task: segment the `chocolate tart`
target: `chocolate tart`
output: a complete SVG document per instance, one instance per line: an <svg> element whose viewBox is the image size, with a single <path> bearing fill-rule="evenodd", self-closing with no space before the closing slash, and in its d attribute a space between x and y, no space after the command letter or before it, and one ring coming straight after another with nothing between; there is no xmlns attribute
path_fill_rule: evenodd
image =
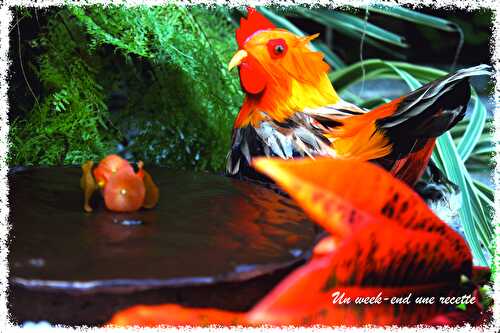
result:
<svg viewBox="0 0 500 333"><path fill-rule="evenodd" d="M47 321L53 324L76 325L99 325L105 323L116 311L137 304L153 304L174 303L197 307L212 307L240 311L247 310L266 294L282 278L306 259L317 237L317 229L291 200L264 187L226 177L202 173L174 171L160 168L147 168L160 189L160 200L156 208L126 214L107 211L97 192L93 200L94 213L85 213L82 208L83 198L79 185L81 170L76 167L14 169L9 174L10 231L8 260L9 272L8 304L12 321L17 324L26 321Z"/></svg>

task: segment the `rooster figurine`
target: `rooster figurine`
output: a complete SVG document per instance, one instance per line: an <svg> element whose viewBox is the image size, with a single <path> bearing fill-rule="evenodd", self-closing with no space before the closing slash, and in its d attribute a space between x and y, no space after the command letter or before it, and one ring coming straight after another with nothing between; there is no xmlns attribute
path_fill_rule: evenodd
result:
<svg viewBox="0 0 500 333"><path fill-rule="evenodd" d="M319 35L303 37L298 36L286 30L278 28L253 8L248 8L248 17L241 19L240 26L235 32L239 49L229 63L229 70L238 67L241 86L246 94L244 102L234 124L231 149L228 155L226 171L228 175L257 179L265 179L250 167L252 158L259 156L276 157L287 159L298 157L330 156L334 158L373 161L410 185L414 185L423 173L431 155L436 138L455 125L464 116L471 93L468 78L473 76L490 74L488 66L482 65L461 70L425 85L419 89L372 110L366 110L341 99L334 89L328 77L329 66L324 62L322 53L312 50L308 43Z"/></svg>

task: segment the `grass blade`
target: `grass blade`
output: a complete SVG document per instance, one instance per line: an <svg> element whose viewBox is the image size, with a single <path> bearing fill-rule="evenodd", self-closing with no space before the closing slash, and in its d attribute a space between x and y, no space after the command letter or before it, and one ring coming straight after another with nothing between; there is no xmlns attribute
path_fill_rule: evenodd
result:
<svg viewBox="0 0 500 333"><path fill-rule="evenodd" d="M411 90L415 90L419 88L422 84L416 79L405 71L403 70L398 69L394 64L388 63L386 64L392 69L403 79L410 89Z"/></svg>
<svg viewBox="0 0 500 333"><path fill-rule="evenodd" d="M324 53L325 57L325 61L333 67L333 68L338 69L345 68L346 64L341 60L339 56L329 49L327 45L321 42L315 42L312 42L313 46L320 51Z"/></svg>
<svg viewBox="0 0 500 333"><path fill-rule="evenodd" d="M368 36L374 39L403 48L407 48L409 45L405 42L403 37L384 29L353 15L331 10L319 9L312 9L312 13L318 13L326 18L331 18L323 20L333 29L337 28L340 30L346 28L357 32L360 39L364 32Z"/></svg>
<svg viewBox="0 0 500 333"><path fill-rule="evenodd" d="M465 168L459 156L450 134L447 132L437 139L436 144L437 151L441 156L445 173L449 179L460 187L462 198L462 206L459 211L460 220L464 229L465 235L473 253L480 265L486 265L488 264L485 256L482 250L476 231L472 210L471 197L475 193L470 193L466 181L463 170Z"/></svg>
<svg viewBox="0 0 500 333"><path fill-rule="evenodd" d="M306 34L300 29L287 19L284 17L276 14L271 10L264 7L258 7L258 10L265 16L273 23L277 26L288 30L299 36L305 36ZM325 56L325 61L334 68L339 69L343 68L346 66L344 62L323 43L321 42L311 42L314 50L323 52Z"/></svg>
<svg viewBox="0 0 500 333"><path fill-rule="evenodd" d="M361 38L362 34L353 29L353 27L345 22L331 19L333 18L329 15L318 11L314 11L306 8L299 7L295 7L294 10L301 15L306 18L321 24L329 27L351 38L358 40ZM376 40L375 40L369 36L365 36L365 41L367 44L372 46L392 55L393 56L400 59L404 59L405 55L390 49Z"/></svg>
<svg viewBox="0 0 500 333"><path fill-rule="evenodd" d="M473 100L474 105L470 121L457 147L458 152L463 162L467 161L478 141L483 131L486 121L487 112L484 106L478 98L476 94Z"/></svg>
<svg viewBox="0 0 500 333"><path fill-rule="evenodd" d="M491 204L491 206L493 206L494 200L494 193L493 189L492 189L485 184L480 181L476 180L473 181L473 182L475 186L481 194L483 194Z"/></svg>
<svg viewBox="0 0 500 333"><path fill-rule="evenodd" d="M375 4L368 7L369 11L375 12L389 16L395 17L403 20L445 31L453 32L457 31L457 27L451 22L447 20L425 14L402 7L398 6L387 6L380 4Z"/></svg>
<svg viewBox="0 0 500 333"><path fill-rule="evenodd" d="M267 8L259 6L257 9L274 24L279 27L286 29L295 34L299 36L305 36L305 33L300 29L294 25L294 24L284 17L276 14L271 10Z"/></svg>

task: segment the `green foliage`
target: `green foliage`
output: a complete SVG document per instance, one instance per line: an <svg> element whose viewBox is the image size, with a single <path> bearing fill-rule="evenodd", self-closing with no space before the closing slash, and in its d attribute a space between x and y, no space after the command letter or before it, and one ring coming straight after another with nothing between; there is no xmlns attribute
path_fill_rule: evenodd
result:
<svg viewBox="0 0 500 333"><path fill-rule="evenodd" d="M66 7L50 17L47 32L34 42L46 52L40 58L40 78L47 93L40 108L36 107L26 121L15 122L11 134L13 146L10 164L35 164L80 163L87 159L97 159L107 153L116 152L116 143L127 141L125 153L132 159L177 168L189 168L207 170L221 170L229 146L231 126L242 99L237 78L226 71L226 64L235 48L232 27L218 9L208 11L198 7L189 8L172 6L130 8L115 6ZM110 99L119 94L124 102L109 109ZM41 142L50 142L50 151L34 149ZM64 146L64 142L72 140L76 137L89 138ZM57 132L53 131L54 123L59 125Z"/></svg>
<svg viewBox="0 0 500 333"><path fill-rule="evenodd" d="M104 10L99 7L75 7L70 10L84 25L91 37L90 46L96 48L105 45L111 45L121 52L128 60L112 70L119 75L105 86L123 79L128 87L127 92L136 92L128 97L129 101L125 108L119 111L121 119L126 118L118 125L125 133L140 129L129 138L129 150L136 158L152 163L178 168L188 167L197 169L220 170L229 146L231 125L241 101L238 83L234 76L230 76L225 67L227 56L228 46L232 46L231 28L214 9L210 14L198 8L190 9L176 6L142 7L109 7ZM214 34L221 39L213 39ZM133 78L142 77L142 81Z"/></svg>
<svg viewBox="0 0 500 333"><path fill-rule="evenodd" d="M88 159L95 159L111 150L113 139L108 133L106 122L106 115L105 95L103 89L97 82L97 68L87 60L91 55L83 48L78 47L81 36L77 35L71 36L72 31L78 31L74 22L69 21L62 15L58 15L48 22L47 32L31 42L34 47L44 48L45 52L38 59L37 74L45 89L44 96L40 96L33 109L26 119L15 120L11 125L10 137L11 143L10 156L10 164L19 165L46 165L80 163Z"/></svg>

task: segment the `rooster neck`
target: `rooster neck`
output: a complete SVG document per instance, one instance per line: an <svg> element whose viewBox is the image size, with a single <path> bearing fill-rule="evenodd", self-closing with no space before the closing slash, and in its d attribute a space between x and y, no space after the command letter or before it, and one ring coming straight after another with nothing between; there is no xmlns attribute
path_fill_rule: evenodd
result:
<svg viewBox="0 0 500 333"><path fill-rule="evenodd" d="M334 104L341 100L333 88L326 73L319 81L312 84L290 79L286 82L281 81L267 87L265 91L258 95L247 94L234 125L235 128L241 128L247 126L259 127L261 122L266 119L269 119L279 123L283 123L297 112L301 112L305 109L312 109Z"/></svg>

